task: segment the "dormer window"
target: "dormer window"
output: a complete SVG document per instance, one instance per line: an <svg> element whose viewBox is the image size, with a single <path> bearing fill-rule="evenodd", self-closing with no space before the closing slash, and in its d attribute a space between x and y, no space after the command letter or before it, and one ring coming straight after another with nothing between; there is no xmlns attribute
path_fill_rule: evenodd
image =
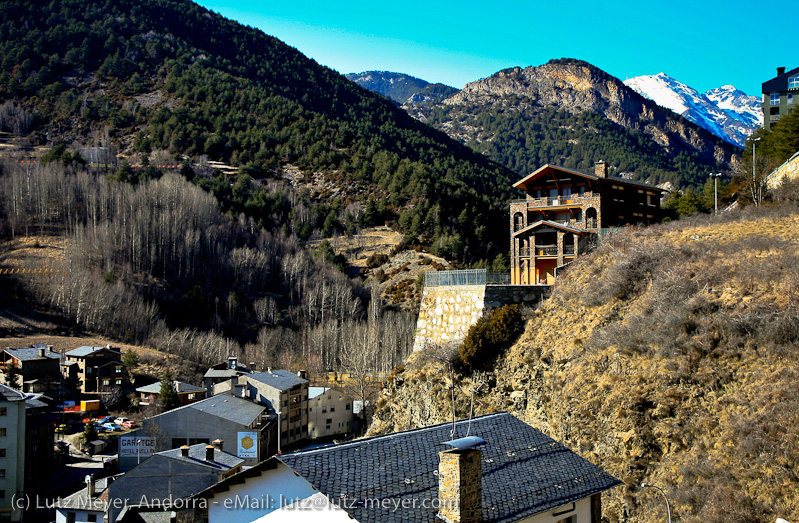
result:
<svg viewBox="0 0 799 523"><path fill-rule="evenodd" d="M780 101L780 94L778 93L771 93L770 96L770 105L779 105Z"/></svg>
<svg viewBox="0 0 799 523"><path fill-rule="evenodd" d="M794 75L788 79L788 89L791 90L795 89L799 89L799 75Z"/></svg>

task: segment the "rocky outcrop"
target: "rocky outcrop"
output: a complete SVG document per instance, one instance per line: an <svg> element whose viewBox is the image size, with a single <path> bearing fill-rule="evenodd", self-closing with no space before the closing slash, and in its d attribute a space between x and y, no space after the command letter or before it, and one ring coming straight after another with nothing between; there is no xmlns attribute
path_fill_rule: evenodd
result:
<svg viewBox="0 0 799 523"><path fill-rule="evenodd" d="M490 77L467 84L461 91L445 100L444 104L468 107L501 105L515 111L530 113L548 107L567 110L575 115L587 111L602 114L618 125L647 134L660 146L676 153L684 151L707 161L713 160L728 164L737 162L738 149L699 126L643 97L616 78L585 62L565 59L551 61L545 65L523 68L517 67L501 71ZM446 126L441 126L441 130L447 131ZM461 139L465 136L452 136Z"/></svg>

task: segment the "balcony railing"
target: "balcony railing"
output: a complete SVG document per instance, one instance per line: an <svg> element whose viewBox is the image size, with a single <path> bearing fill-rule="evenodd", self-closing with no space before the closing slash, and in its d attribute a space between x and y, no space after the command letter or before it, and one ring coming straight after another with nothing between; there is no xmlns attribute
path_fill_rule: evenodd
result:
<svg viewBox="0 0 799 523"><path fill-rule="evenodd" d="M529 257L530 255L530 249L528 248L520 248L519 253L520 257Z"/></svg>
<svg viewBox="0 0 799 523"><path fill-rule="evenodd" d="M528 199L527 202L529 208L545 207L554 206L575 205L584 203L588 199L596 197L589 191L581 195L579 194L575 194L567 196L547 197L546 198Z"/></svg>
<svg viewBox="0 0 799 523"><path fill-rule="evenodd" d="M471 270L431 271L425 272L425 286L447 286L470 285L505 285L510 284L510 274L489 272L485 269L473 269Z"/></svg>
<svg viewBox="0 0 799 523"><path fill-rule="evenodd" d="M564 246L563 253L565 255L574 255L575 251L573 244L568 246Z"/></svg>
<svg viewBox="0 0 799 523"><path fill-rule="evenodd" d="M541 256L558 256L558 249L557 245L535 245L535 251L536 255Z"/></svg>

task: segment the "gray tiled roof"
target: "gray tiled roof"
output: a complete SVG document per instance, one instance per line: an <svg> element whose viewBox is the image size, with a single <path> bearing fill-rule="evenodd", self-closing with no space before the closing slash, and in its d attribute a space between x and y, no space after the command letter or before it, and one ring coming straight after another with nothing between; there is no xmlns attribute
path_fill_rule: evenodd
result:
<svg viewBox="0 0 799 523"><path fill-rule="evenodd" d="M213 461L206 461L206 450L207 444L197 444L189 447L189 453L188 457L183 457L181 448L164 451L156 454L161 455L166 457L183 461L187 461L196 464L217 469L228 470L244 463L244 459L215 448Z"/></svg>
<svg viewBox="0 0 799 523"><path fill-rule="evenodd" d="M109 478L101 478L95 480L95 496L91 498L88 497L87 487L84 487L80 490L70 495L58 500L55 505L60 508L68 509L70 508L75 509L90 510L103 512L106 505L106 500L100 498L107 488L110 482L122 475L120 475Z"/></svg>
<svg viewBox="0 0 799 523"><path fill-rule="evenodd" d="M45 357L40 356L39 348L19 348L15 349L9 348L4 351L11 356L21 361L26 361L44 359L54 359L56 360L60 359L60 354L54 351L47 349L45 351Z"/></svg>
<svg viewBox="0 0 799 523"><path fill-rule="evenodd" d="M290 389L294 386L310 382L309 380L298 377L296 374L286 370L275 370L277 371L256 373L248 375L248 379L257 381L268 385L281 391Z"/></svg>
<svg viewBox="0 0 799 523"><path fill-rule="evenodd" d="M375 504L364 506L363 499L384 499L416 501L414 506L434 506L438 495L438 452L450 448L441 444L451 439L452 423L445 424L372 438L322 449L286 454L280 458L334 502L340 502L347 495L346 510L361 523L425 522L440 523L435 507L400 511L382 510ZM474 419L457 423L455 439L469 434L488 441L482 449L483 522L487 523L514 522L590 496L621 484L616 479L544 434L506 413L500 413Z"/></svg>
<svg viewBox="0 0 799 523"><path fill-rule="evenodd" d="M21 401L25 400L26 396L22 393L12 388L0 383L0 401Z"/></svg>
<svg viewBox="0 0 799 523"><path fill-rule="evenodd" d="M209 369L204 376L206 378L232 378L237 376L241 373L235 370L229 369L217 370L219 369Z"/></svg>
<svg viewBox="0 0 799 523"><path fill-rule="evenodd" d="M104 350L108 350L112 352L119 353L119 351L105 347L99 347L83 346L76 349L69 351L64 354L67 356L80 357L84 357L90 354Z"/></svg>
<svg viewBox="0 0 799 523"><path fill-rule="evenodd" d="M267 409L266 407L249 400L237 397L228 393L223 393L191 404L181 408L192 409L213 415L226 420L243 425L248 426L255 422Z"/></svg>
<svg viewBox="0 0 799 523"><path fill-rule="evenodd" d="M178 393L201 392L205 392L205 388L178 381L173 381L173 382ZM161 381L149 385L137 388L137 392L145 393L160 394L161 390Z"/></svg>

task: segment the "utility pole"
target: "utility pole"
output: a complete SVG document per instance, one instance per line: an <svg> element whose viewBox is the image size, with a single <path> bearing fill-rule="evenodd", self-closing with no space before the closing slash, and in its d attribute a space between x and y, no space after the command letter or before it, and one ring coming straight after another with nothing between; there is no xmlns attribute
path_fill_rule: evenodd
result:
<svg viewBox="0 0 799 523"><path fill-rule="evenodd" d="M714 214L718 216L718 177L720 177L722 173L710 173L710 176L714 178Z"/></svg>

